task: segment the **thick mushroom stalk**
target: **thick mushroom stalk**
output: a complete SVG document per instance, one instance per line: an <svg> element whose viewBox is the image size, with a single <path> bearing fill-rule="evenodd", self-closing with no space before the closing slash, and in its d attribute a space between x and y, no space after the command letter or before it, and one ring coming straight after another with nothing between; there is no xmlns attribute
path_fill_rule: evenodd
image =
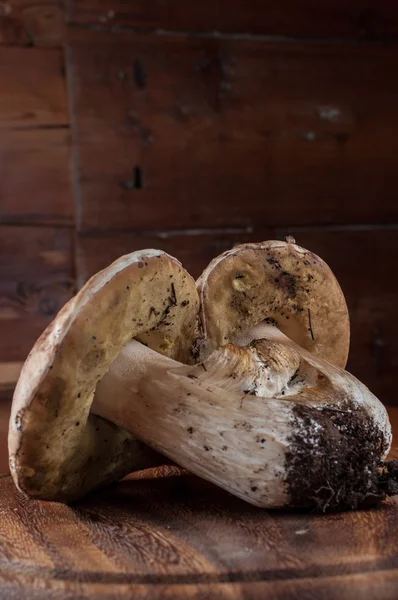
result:
<svg viewBox="0 0 398 600"><path fill-rule="evenodd" d="M388 476L381 466L391 444L391 431L386 410L367 388L346 371L310 354L272 326L263 326L260 331L264 339L254 341L244 348L230 344L213 352L202 364L187 366L162 356L134 341L122 351L96 389L92 411L121 426L184 467L254 505L270 508L291 507L316 507L323 510L334 507L357 507L364 503L379 501L388 491Z"/></svg>

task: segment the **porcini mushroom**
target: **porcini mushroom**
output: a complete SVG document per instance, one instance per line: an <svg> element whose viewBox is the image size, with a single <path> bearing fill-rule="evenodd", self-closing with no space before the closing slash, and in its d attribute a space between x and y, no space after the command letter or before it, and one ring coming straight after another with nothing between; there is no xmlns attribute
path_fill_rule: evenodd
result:
<svg viewBox="0 0 398 600"><path fill-rule="evenodd" d="M15 394L10 425L11 470L18 486L32 495L68 500L155 459L143 445L138 456L123 447L128 432L183 466L253 504L265 507L353 507L373 502L396 490L395 465L382 464L391 443L391 430L386 411L368 389L342 368L346 363L349 340L348 312L342 292L328 266L318 257L288 241L239 246L211 262L198 282L201 329L197 331L198 295L193 282L176 260L156 250L126 256L92 279L64 310L36 345L23 370ZM98 423L112 429L116 440L108 453L100 450L102 438ZM100 354L92 341L101 339ZM193 355L201 362L191 365Z"/></svg>
<svg viewBox="0 0 398 600"><path fill-rule="evenodd" d="M186 468L253 504L267 508L314 506L323 510L333 507L357 507L364 503L378 502L386 493L396 493L395 466L381 466L391 444L391 430L386 410L367 388L343 369L347 359L349 340L348 312L343 294L332 272L320 258L290 242L268 242L238 247L213 260L198 281L201 304L202 339L196 343L202 363L190 367L158 355L137 342L127 344L97 387L92 410L133 432L148 444ZM107 401L112 393L112 405Z"/></svg>
<svg viewBox="0 0 398 600"><path fill-rule="evenodd" d="M194 282L178 261L161 251L147 250L122 257L107 268L91 278L77 295L69 301L35 344L24 365L14 394L9 432L10 469L17 487L32 496L55 500L70 501L97 487L118 479L131 471L164 461L130 434L104 419L90 414L90 408L96 386L125 345L133 338L137 338L158 352L182 362L189 362L192 343L196 336L198 298ZM110 404L113 400L112 393L107 400Z"/></svg>

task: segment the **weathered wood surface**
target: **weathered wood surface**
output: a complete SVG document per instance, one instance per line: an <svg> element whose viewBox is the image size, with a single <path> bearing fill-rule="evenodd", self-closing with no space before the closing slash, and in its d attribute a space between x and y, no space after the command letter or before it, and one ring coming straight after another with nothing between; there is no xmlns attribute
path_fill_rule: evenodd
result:
<svg viewBox="0 0 398 600"><path fill-rule="evenodd" d="M185 474L174 467L163 467L130 476L119 484L97 493L72 506L29 500L17 493L9 476L0 480L0 590L4 597L14 600L42 598L46 599L127 598L161 598L282 599L316 598L320 600L346 600L358 597L364 600L395 600L398 581L398 498L390 499L380 509L323 516L303 513L272 512L254 508L196 477Z"/></svg>
<svg viewBox="0 0 398 600"><path fill-rule="evenodd" d="M0 52L0 136L4 135L2 129L65 126L69 121L67 113L67 101L65 85L63 56L62 51L55 49L22 48L14 47L3 47Z"/></svg>
<svg viewBox="0 0 398 600"><path fill-rule="evenodd" d="M0 386L0 473L5 474L9 472L8 459L8 449L7 445L8 429L10 414L11 402L7 401L10 395L9 391L6 398L5 392L1 390L1 384ZM0 376L1 374L1 365L0 367ZM0 597L1 595L1 586L0 588Z"/></svg>
<svg viewBox="0 0 398 600"><path fill-rule="evenodd" d="M143 248L160 248L177 257L194 277L198 277L201 272L214 257L238 243L271 239L282 239L288 234L293 235L298 243L320 255L331 267L342 287L348 303L351 320L351 348L348 369L362 381L386 404L398 404L398 398L395 389L398 366L398 326L396 318L396 300L398 292L398 282L396 276L396 258L398 254L398 232L396 228L381 230L354 230L294 229L274 230L257 228L252 233L238 232L195 234L150 235L128 233L100 236L79 236L77 251L77 276L79 287L93 274L108 265L121 255Z"/></svg>
<svg viewBox="0 0 398 600"><path fill-rule="evenodd" d="M21 366L36 339L71 295L74 288L74 262L73 231L64 228L74 223L74 203L71 184L70 161L70 135L67 130L68 118L63 55L61 50L29 48L2 47L0 51L0 329L0 395L8 395L13 388ZM0 3L0 43L5 10L8 17L15 19L22 14L33 19L42 14L44 19L51 21L50 5L27 2ZM36 223L39 227L25 227Z"/></svg>
<svg viewBox="0 0 398 600"><path fill-rule="evenodd" d="M398 154L398 116L396 108L398 98L397 53L396 46L271 44L252 40L206 39L183 36L137 35L125 32L93 32L78 29L70 34L68 61L70 78L69 89L77 153L76 174L79 190L79 229L160 229L185 227L272 226L344 223L386 223L398 220L398 205L395 192L398 182L395 158Z"/></svg>
<svg viewBox="0 0 398 600"><path fill-rule="evenodd" d="M85 0L67 0L69 21L90 25L100 25L104 27L129 26L136 28L171 30L185 30L193 32L212 32L210 31L248 33L305 38L335 38L384 39L394 37L398 32L398 12L395 0L351 0L348 4L342 0L323 0L321 4L315 0L285 0L278 2L259 0L204 0L200 2L188 2L184 0L141 0L133 2L127 2L123 0Z"/></svg>
<svg viewBox="0 0 398 600"><path fill-rule="evenodd" d="M37 227L24 227L21 233L21 228L12 226L0 226L0 325L1 329L0 344L0 363L11 363L25 359L33 344L47 325L74 292L74 268L72 250L73 232L65 228Z"/></svg>
<svg viewBox="0 0 398 600"><path fill-rule="evenodd" d="M61 46L65 36L65 18L63 4L61 0L8 0L0 3L0 45L39 46L51 47L54 46Z"/></svg>
<svg viewBox="0 0 398 600"><path fill-rule="evenodd" d="M0 223L17 224L73 225L74 202L69 164L70 158L70 133L64 129L29 128L10 131L1 131L0 136ZM20 233L22 243L25 231L21 228Z"/></svg>
<svg viewBox="0 0 398 600"><path fill-rule="evenodd" d="M60 47L64 39L64 3L54 0L10 0L0 3L0 321L0 393L6 393L33 342L70 293L74 283L74 254L77 250L78 283L122 253L147 246L160 246L179 257L196 276L212 257L237 242L285 235L287 226L302 226L304 230L292 230L298 242L318 252L333 266L348 297L353 325L352 351L349 366L385 403L396 403L397 328L394 310L397 291L394 260L396 229L373 231L375 226L398 222L396 157L398 153L397 45L372 43L397 37L398 8L394 1L353 0L348 6L340 0L266 2L154 0L141 1L69 0L66 8L69 30L66 55ZM42 251L59 253L61 240L63 258L59 276L42 269ZM370 225L369 231L333 232L328 228L305 231L307 225ZM25 225L50 227L41 241ZM79 231L85 233L75 249L73 228L76 211ZM286 36L311 39L312 43L287 41ZM11 237L3 225L19 225ZM70 145L72 136L74 161L72 172ZM21 281L29 281L29 291L19 286ZM121 31L124 27L135 29L143 34ZM114 28L113 33L93 30ZM104 239L91 236L106 232ZM350 44L356 37L362 44ZM375 270L367 270L367 260Z"/></svg>

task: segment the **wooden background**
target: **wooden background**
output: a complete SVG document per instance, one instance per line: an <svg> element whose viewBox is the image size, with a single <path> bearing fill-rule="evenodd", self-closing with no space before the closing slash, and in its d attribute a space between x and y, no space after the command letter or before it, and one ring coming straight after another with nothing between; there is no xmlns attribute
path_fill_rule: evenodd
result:
<svg viewBox="0 0 398 600"><path fill-rule="evenodd" d="M282 0L275 2L268 0L85 0L63 3L53 0L9 0L0 2L0 391L5 416L20 366L38 335L65 302L89 276L123 253L146 247L160 247L177 256L196 277L212 257L236 243L293 235L298 243L320 254L332 266L346 294L352 318L352 346L349 368L387 404L396 404L396 374L398 366L397 278L398 98L398 6L395 0Z"/></svg>

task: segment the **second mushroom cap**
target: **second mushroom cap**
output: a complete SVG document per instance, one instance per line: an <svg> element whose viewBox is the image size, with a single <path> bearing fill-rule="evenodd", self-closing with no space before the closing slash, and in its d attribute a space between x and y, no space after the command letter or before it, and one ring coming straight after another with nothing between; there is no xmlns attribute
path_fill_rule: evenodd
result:
<svg viewBox="0 0 398 600"><path fill-rule="evenodd" d="M332 271L320 257L294 243L279 241L268 241L256 244L242 244L216 257L204 271L197 282L201 306L201 319L203 330L202 352L206 353L227 343L245 344L253 338L252 328L262 323L274 325L300 346L340 367L344 367L347 361L350 337L349 315L344 295Z"/></svg>

